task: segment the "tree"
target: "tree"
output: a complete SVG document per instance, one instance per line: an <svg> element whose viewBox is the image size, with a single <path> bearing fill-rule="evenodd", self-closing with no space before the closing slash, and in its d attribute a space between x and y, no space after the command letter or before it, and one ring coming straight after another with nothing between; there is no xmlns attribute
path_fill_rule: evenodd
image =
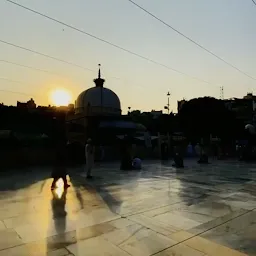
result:
<svg viewBox="0 0 256 256"><path fill-rule="evenodd" d="M206 97L200 98L193 99L185 103L182 107L178 115L183 129L186 135L191 139L195 139L197 140L202 137L207 137L208 139L210 134L221 137L223 139L230 139L236 137L239 128L240 130L240 126L233 113L226 108L223 101L210 97Z"/></svg>

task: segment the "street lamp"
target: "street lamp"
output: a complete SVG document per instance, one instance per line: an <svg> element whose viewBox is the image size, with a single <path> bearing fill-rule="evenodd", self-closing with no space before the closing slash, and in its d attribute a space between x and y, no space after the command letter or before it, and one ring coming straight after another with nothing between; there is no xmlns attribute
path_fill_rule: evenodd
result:
<svg viewBox="0 0 256 256"><path fill-rule="evenodd" d="M168 100L167 105L163 108L167 109L169 115L170 108L170 104L169 99L170 101L170 95L171 95L169 91L167 94Z"/></svg>

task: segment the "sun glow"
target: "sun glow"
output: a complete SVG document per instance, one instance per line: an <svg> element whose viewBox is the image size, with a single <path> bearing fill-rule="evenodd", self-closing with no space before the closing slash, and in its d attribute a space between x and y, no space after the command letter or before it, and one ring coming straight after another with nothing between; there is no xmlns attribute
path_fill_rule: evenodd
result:
<svg viewBox="0 0 256 256"><path fill-rule="evenodd" d="M72 99L70 92L64 89L55 89L55 90L51 92L50 97L52 104L56 105L57 106L66 106L71 103L71 97Z"/></svg>

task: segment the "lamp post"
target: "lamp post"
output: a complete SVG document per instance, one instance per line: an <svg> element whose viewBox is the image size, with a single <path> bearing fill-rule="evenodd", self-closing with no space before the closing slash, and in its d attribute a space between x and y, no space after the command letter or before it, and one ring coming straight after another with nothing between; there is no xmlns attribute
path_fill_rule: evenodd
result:
<svg viewBox="0 0 256 256"><path fill-rule="evenodd" d="M171 95L169 91L167 94L168 100L167 105L163 108L167 109L168 115L170 111L170 95Z"/></svg>

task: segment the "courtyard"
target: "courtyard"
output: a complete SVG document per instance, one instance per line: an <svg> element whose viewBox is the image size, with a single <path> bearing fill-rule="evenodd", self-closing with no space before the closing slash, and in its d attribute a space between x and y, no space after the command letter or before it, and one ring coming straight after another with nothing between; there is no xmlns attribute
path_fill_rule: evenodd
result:
<svg viewBox="0 0 256 256"><path fill-rule="evenodd" d="M170 163L162 163L155 161L145 161L141 171L119 171L119 163L109 163L96 166L93 172L94 179L86 181L82 166L69 169L71 187L66 192L60 191L51 192L50 168L33 168L13 172L0 178L0 256L63 256L80 255L145 256L153 255L162 256L229 256L256 255L256 164L247 164L234 161L215 161L208 165L198 165L195 160L186 160L184 169L180 170L173 168Z"/></svg>

